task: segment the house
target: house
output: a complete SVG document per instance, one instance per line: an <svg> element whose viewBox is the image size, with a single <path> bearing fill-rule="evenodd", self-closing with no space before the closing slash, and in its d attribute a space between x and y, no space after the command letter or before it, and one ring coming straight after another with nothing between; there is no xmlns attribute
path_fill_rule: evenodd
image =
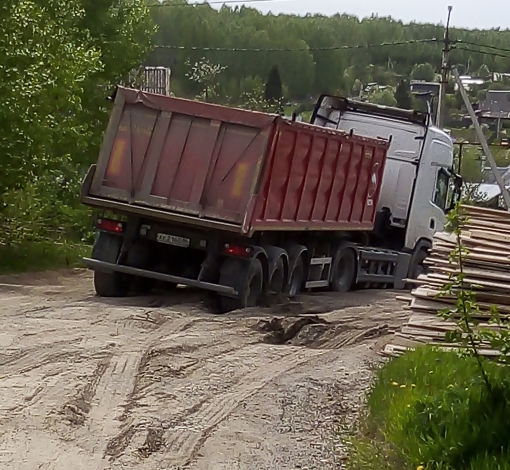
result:
<svg viewBox="0 0 510 470"><path fill-rule="evenodd" d="M487 91L485 100L480 101L479 106L480 114L482 118L493 119L510 119L510 90L490 90Z"/></svg>
<svg viewBox="0 0 510 470"><path fill-rule="evenodd" d="M498 184L490 183L464 183L463 188L463 195L464 197L468 196L477 205L483 206L495 209L501 208L503 205L502 195L501 190ZM509 190L510 186L505 185L506 189Z"/></svg>
<svg viewBox="0 0 510 470"><path fill-rule="evenodd" d="M412 80L410 83L410 89L413 94L425 94L434 97L439 95L440 88L440 84L436 82L428 82L424 81Z"/></svg>

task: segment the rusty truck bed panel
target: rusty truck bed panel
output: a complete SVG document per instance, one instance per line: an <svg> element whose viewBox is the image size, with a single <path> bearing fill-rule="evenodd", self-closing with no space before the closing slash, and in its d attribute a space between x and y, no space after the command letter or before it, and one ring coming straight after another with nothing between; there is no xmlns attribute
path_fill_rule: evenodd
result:
<svg viewBox="0 0 510 470"><path fill-rule="evenodd" d="M284 121L279 125L277 142L269 160L262 193L258 199L252 224L256 230L332 230L368 230L372 229L386 155L387 146L380 141L366 139L339 133L309 125Z"/></svg>
<svg viewBox="0 0 510 470"><path fill-rule="evenodd" d="M372 228L388 142L349 135L343 132L285 120L275 115L259 113L151 94L119 87L98 162L82 200L97 207L104 200L108 207L131 213L161 213L166 220L196 221L195 225L210 227L223 223L238 228L239 233L249 233L255 230L368 230Z"/></svg>
<svg viewBox="0 0 510 470"><path fill-rule="evenodd" d="M117 93L111 125L107 132L104 147L91 189L92 195L196 216L202 218L212 218L242 225L250 203L254 183L257 179L276 116L241 111L184 100L148 94L120 88Z"/></svg>

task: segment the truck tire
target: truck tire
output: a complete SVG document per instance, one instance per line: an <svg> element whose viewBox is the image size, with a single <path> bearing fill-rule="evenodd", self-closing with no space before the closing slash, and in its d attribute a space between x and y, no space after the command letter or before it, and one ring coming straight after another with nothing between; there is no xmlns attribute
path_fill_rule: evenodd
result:
<svg viewBox="0 0 510 470"><path fill-rule="evenodd" d="M138 243L136 243L129 250L126 257L126 264L129 266L141 269L147 269L150 256L150 250L149 246ZM149 295L156 284L155 280L150 278L138 276L133 276L132 288L137 294L144 295Z"/></svg>
<svg viewBox="0 0 510 470"><path fill-rule="evenodd" d="M94 288L97 294L102 297L124 297L129 293L131 281L131 277L118 272L108 272L94 271L94 279L93 277ZM116 263L119 252L122 246L123 240L120 236L104 232L100 232L93 249L91 258L111 263Z"/></svg>
<svg viewBox="0 0 510 470"><path fill-rule="evenodd" d="M285 266L283 258L280 257L276 263L275 269L274 269L270 279L268 289L269 293L273 293L278 294L282 293L285 285L286 279Z"/></svg>
<svg viewBox="0 0 510 470"><path fill-rule="evenodd" d="M423 263L429 254L425 250L421 249L413 256L412 264L409 269L409 273L408 274L411 279L418 279L419 275L428 273L427 267Z"/></svg>
<svg viewBox="0 0 510 470"><path fill-rule="evenodd" d="M123 276L122 273L114 272L110 273L95 271L93 281L96 294L101 297L126 297L129 291L129 284Z"/></svg>
<svg viewBox="0 0 510 470"><path fill-rule="evenodd" d="M300 294L304 280L305 271L303 258L299 257L296 262L289 276L289 281L285 293L291 298L295 297Z"/></svg>
<svg viewBox="0 0 510 470"><path fill-rule="evenodd" d="M219 296L220 312L225 313L236 310L257 306L262 296L264 283L264 276L262 264L258 259L255 258L250 260L250 264L247 270L244 270L245 274L244 279L238 280L240 275L239 260L233 259L227 259L221 271L220 280L220 284L236 287L241 292L238 298Z"/></svg>
<svg viewBox="0 0 510 470"><path fill-rule="evenodd" d="M342 248L337 252L332 269L332 275L330 283L330 290L336 292L342 292L342 293L350 291L354 283L356 276L356 258L354 250L350 248Z"/></svg>

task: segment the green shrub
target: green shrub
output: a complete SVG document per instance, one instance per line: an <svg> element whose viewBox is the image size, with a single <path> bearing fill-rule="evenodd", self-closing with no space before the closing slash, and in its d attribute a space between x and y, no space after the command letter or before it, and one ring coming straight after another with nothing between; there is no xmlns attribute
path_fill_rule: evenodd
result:
<svg viewBox="0 0 510 470"><path fill-rule="evenodd" d="M352 468L418 468L450 470L510 468L510 435L506 432L510 421L510 379L506 368L486 360L484 364L493 388L490 393L481 377L475 357L461 357L455 353L440 352L427 347L409 353L389 362L378 372L376 381L368 398L368 411L363 430L365 435L354 440L351 464Z"/></svg>
<svg viewBox="0 0 510 470"><path fill-rule="evenodd" d="M69 242L65 240L61 242L49 241L28 242L15 246L0 246L0 274L19 272L36 271L51 269L81 266L81 259L85 256L89 256L92 248L88 245Z"/></svg>

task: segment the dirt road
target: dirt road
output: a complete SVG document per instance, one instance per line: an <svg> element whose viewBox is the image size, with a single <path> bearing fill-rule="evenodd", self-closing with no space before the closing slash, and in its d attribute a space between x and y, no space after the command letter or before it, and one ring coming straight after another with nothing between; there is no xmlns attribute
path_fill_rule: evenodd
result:
<svg viewBox="0 0 510 470"><path fill-rule="evenodd" d="M358 413L360 400L369 383L378 347L385 341L389 329L401 323L404 317L393 292L366 291L341 296L328 294L308 296L294 303L221 316L212 315L203 294L181 289L172 300L163 296L109 300L94 298L89 274L82 271L0 278L0 379L0 469L53 469L57 470L106 469L208 469L324 469L341 468L344 456L339 427L352 423Z"/></svg>

